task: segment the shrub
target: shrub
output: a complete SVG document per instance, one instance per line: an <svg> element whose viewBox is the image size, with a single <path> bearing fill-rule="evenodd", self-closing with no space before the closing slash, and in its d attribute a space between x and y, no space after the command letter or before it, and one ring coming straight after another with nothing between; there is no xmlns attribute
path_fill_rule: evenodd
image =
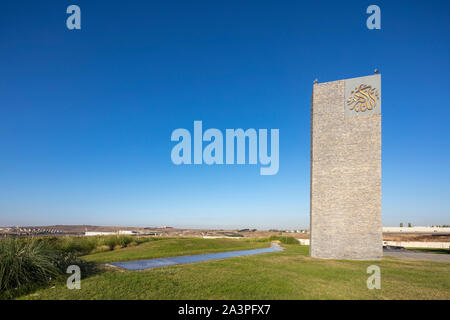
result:
<svg viewBox="0 0 450 320"><path fill-rule="evenodd" d="M10 298L17 292L26 290L49 282L65 272L68 266L74 264L78 265L85 272L93 271L93 265L87 263L80 259L73 253L57 250L49 245L50 242L42 239L36 239L9 238L0 240L0 296Z"/></svg>
<svg viewBox="0 0 450 320"><path fill-rule="evenodd" d="M102 245L96 248L91 252L92 254L108 251L110 250L109 246L105 245Z"/></svg>
<svg viewBox="0 0 450 320"><path fill-rule="evenodd" d="M133 238L131 236L127 236L121 235L122 236L118 236L118 242L121 247L126 247L131 243L133 242Z"/></svg>
<svg viewBox="0 0 450 320"><path fill-rule="evenodd" d="M126 247L135 240L133 237L125 235L116 235L112 236L107 236L102 238L102 244L107 246L112 250L120 248L124 248Z"/></svg>
<svg viewBox="0 0 450 320"><path fill-rule="evenodd" d="M255 238L248 238L248 241L253 242L268 242L271 240L267 237L257 237Z"/></svg>
<svg viewBox="0 0 450 320"><path fill-rule="evenodd" d="M16 239L9 238L0 241L0 290L3 291L14 289L24 285L48 282L51 278L56 276L60 272L54 262L58 259L54 251L47 249L43 241Z"/></svg>
<svg viewBox="0 0 450 320"><path fill-rule="evenodd" d="M104 237L102 240L103 245L104 245L108 246L110 250L114 250L114 249L118 244L118 240L116 236L107 236L109 237Z"/></svg>
<svg viewBox="0 0 450 320"><path fill-rule="evenodd" d="M269 239L270 241L277 240L284 244L299 244L299 242L295 237L289 236L285 236L273 235L269 237Z"/></svg>
<svg viewBox="0 0 450 320"><path fill-rule="evenodd" d="M137 237L133 240L135 241L137 245L151 241L156 241L161 240L164 238L156 237Z"/></svg>
<svg viewBox="0 0 450 320"><path fill-rule="evenodd" d="M88 254L94 250L95 248L99 246L100 238L98 237L80 237L67 236L55 239L49 238L43 240L49 242L49 245L57 250L61 250L61 251L74 253L78 255L83 255Z"/></svg>

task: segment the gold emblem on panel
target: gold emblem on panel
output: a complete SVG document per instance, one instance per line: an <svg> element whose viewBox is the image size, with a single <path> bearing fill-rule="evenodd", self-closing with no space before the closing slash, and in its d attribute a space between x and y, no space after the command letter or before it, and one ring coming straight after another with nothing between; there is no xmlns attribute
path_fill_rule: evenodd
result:
<svg viewBox="0 0 450 320"><path fill-rule="evenodd" d="M353 110L357 112L364 112L367 110L371 110L375 108L379 99L379 94L377 89L369 85L362 84L351 91L351 96L347 100L347 105L349 108L349 110Z"/></svg>

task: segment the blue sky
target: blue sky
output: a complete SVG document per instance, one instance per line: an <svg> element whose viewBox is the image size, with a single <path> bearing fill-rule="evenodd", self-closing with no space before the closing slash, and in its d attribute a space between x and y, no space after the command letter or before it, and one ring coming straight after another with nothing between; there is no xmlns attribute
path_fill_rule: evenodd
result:
<svg viewBox="0 0 450 320"><path fill-rule="evenodd" d="M309 226L310 104L313 80L322 82L372 74L375 67L381 70L383 87L383 225L411 222L415 225L450 224L450 101L448 97L450 78L449 1L226 1L75 1L3 1L0 5L0 225L90 224L111 225L210 227L303 228ZM177 128L186 128L193 132L193 120L203 120L203 128L256 128L280 128L280 169L276 176L260 176L259 166L175 166L171 161L171 132ZM69 31L66 27L66 7L71 4L79 4L82 14L82 30ZM381 7L381 30L367 30L365 9L372 3Z"/></svg>

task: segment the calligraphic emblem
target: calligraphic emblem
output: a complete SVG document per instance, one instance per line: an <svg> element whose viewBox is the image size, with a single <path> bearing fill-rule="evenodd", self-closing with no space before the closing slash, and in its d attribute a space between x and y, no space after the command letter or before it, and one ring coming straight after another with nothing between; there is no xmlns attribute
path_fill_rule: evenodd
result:
<svg viewBox="0 0 450 320"><path fill-rule="evenodd" d="M378 90L370 85L362 84L351 91L351 95L346 102L349 110L353 110L356 112L364 112L367 110L371 110L376 108L377 104L380 99L380 96Z"/></svg>

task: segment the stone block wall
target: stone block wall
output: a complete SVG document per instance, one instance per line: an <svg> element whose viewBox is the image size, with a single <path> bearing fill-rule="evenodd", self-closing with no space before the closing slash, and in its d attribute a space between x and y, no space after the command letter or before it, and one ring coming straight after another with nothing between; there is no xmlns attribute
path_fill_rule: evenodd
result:
<svg viewBox="0 0 450 320"><path fill-rule="evenodd" d="M381 259L382 255L381 187L381 111L365 115L361 112L352 116L346 116L345 80L315 84L313 90L311 117L311 154L310 237L310 253L313 258L376 260Z"/></svg>

